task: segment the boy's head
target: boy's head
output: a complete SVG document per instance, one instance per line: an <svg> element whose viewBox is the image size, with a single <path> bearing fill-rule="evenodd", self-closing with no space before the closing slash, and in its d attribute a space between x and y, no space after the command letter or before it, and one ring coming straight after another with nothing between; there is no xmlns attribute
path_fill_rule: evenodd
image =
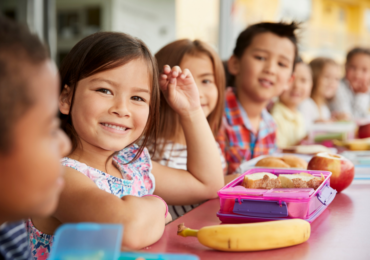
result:
<svg viewBox="0 0 370 260"><path fill-rule="evenodd" d="M0 122L0 188L0 223L23 218L37 216L45 216L52 213L56 206L58 197L62 186L60 159L69 149L69 142L60 129L57 117L58 105L58 73L56 68L49 58L45 48L36 36L30 34L28 30L0 16Z"/></svg>
<svg viewBox="0 0 370 260"><path fill-rule="evenodd" d="M234 81L234 85L237 89L237 93L248 96L256 102L262 102L267 103L274 97L278 96L288 85L292 77L292 73L294 69L294 62L297 55L297 38L294 32L299 28L296 23L287 24L285 23L258 23L250 26L239 35L232 57L228 61L229 72L235 77Z"/></svg>
<svg viewBox="0 0 370 260"><path fill-rule="evenodd" d="M346 78L351 86L355 92L368 92L370 85L370 49L366 48L362 48L356 47L351 50L347 53L346 62Z"/></svg>
<svg viewBox="0 0 370 260"><path fill-rule="evenodd" d="M312 75L310 67L305 63L298 57L296 61L294 72L294 78L290 85L289 83L289 88L280 95L279 99L283 104L292 109L296 109L300 103L310 96L312 85Z"/></svg>

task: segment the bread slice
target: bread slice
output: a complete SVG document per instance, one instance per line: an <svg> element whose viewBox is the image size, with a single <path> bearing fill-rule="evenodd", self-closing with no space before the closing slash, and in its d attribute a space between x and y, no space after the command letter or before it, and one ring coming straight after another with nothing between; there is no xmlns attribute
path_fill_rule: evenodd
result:
<svg viewBox="0 0 370 260"><path fill-rule="evenodd" d="M281 184L282 188L312 188L316 190L321 184L325 179L325 178L322 174L321 178L316 177L311 175L307 173L302 173L298 174L280 174L278 178L280 179Z"/></svg>
<svg viewBox="0 0 370 260"><path fill-rule="evenodd" d="M264 189L281 188L281 186L280 179L275 175L270 173L264 172L259 172L261 173L256 173L248 175L245 175L242 185L246 188L255 189Z"/></svg>

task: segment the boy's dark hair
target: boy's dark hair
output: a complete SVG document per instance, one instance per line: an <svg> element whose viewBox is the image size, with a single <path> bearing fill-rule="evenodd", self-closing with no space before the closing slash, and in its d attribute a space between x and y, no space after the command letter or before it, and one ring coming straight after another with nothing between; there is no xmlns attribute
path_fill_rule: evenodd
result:
<svg viewBox="0 0 370 260"><path fill-rule="evenodd" d="M352 49L347 53L346 60L346 64L357 54L362 54L369 55L370 57L370 49L368 48L360 47L356 47Z"/></svg>
<svg viewBox="0 0 370 260"><path fill-rule="evenodd" d="M282 37L288 38L294 45L295 50L294 59L295 60L298 54L298 45L297 47L298 41L295 32L299 28L299 24L295 22L290 23L290 24L282 22L274 23L262 22L264 23L259 23L248 26L244 31L239 34L233 53L236 57L241 58L244 52L249 46L253 40L255 36L260 35L258 34L269 32ZM294 63L293 65L293 71L294 69Z"/></svg>
<svg viewBox="0 0 370 260"><path fill-rule="evenodd" d="M0 123L0 153L7 153L11 149L12 137L12 129L17 121L29 108L33 103L32 93L28 86L28 80L24 74L26 67L37 65L48 59L48 52L36 35L32 35L27 28L16 23L0 15Z"/></svg>

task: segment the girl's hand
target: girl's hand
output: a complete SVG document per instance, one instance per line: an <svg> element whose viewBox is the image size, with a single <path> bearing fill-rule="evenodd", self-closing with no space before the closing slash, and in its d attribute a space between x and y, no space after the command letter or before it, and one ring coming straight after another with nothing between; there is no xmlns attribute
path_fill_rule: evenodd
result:
<svg viewBox="0 0 370 260"><path fill-rule="evenodd" d="M167 103L171 106L173 110L181 116L188 116L193 112L201 108L201 107L198 89L190 71L186 68L182 73L180 67L176 66L171 69L169 65L165 65L163 70L163 74L161 74L159 79L160 87L166 99Z"/></svg>

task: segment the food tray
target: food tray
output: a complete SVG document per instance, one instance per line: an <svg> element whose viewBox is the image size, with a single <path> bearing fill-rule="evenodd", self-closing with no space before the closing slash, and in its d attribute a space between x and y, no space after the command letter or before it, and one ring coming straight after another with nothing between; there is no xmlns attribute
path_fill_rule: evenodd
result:
<svg viewBox="0 0 370 260"><path fill-rule="evenodd" d="M253 168L247 171L239 177L222 188L218 193L220 200L220 209L217 215L222 222L229 223L234 223L253 222L282 219L289 219L298 218L313 222L325 209L333 200L337 192L330 187L330 180L331 172L325 171L314 171L294 169ZM321 173L324 175L325 179L321 185L315 190L311 189L274 189L270 190L258 189L247 189L240 185L244 179L244 176L259 172L268 172L276 175L283 174L294 174L303 172L308 173L316 177L321 177Z"/></svg>

